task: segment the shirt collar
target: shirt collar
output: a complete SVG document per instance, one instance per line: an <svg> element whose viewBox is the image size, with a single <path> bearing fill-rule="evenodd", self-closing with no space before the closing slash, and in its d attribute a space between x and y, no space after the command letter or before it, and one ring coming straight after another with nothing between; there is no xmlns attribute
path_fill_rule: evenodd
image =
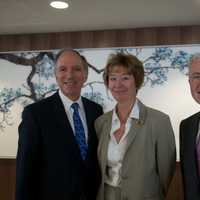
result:
<svg viewBox="0 0 200 200"><path fill-rule="evenodd" d="M130 113L128 118L133 118L131 119L135 118L133 119L139 119L139 108L138 101L137 98ZM112 119L114 122L119 121L119 119L116 112L116 106L113 111L113 115Z"/></svg>
<svg viewBox="0 0 200 200"><path fill-rule="evenodd" d="M65 108L68 110L69 110L71 109L71 105L76 102L77 103L79 104L80 109L83 109L83 104L81 99L81 95L78 100L74 101L73 101L66 96L65 96L61 90L59 90L59 95L63 103Z"/></svg>

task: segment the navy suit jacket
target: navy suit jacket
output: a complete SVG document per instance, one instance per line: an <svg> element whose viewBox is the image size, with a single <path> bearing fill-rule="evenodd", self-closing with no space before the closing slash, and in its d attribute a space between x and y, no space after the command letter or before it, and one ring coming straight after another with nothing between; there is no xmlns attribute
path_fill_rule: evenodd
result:
<svg viewBox="0 0 200 200"><path fill-rule="evenodd" d="M198 174L197 164L196 153L196 138L198 133L198 129L200 120L200 113L197 113L182 121L180 125L180 154L181 168L183 180L184 195L184 199L187 200L200 200L200 178Z"/></svg>
<svg viewBox="0 0 200 200"><path fill-rule="evenodd" d="M85 162L81 158L80 151L68 119L64 109L64 107L58 93L55 93L54 95L25 107L22 116L22 121L19 127L19 136L17 157L16 170L16 200L77 200L81 199L86 200L93 200L95 199L100 176L97 161L96 151L97 145L97 140L94 125L95 119L102 114L102 107L99 105L87 99L82 97L83 104L85 109L86 118L88 129L88 152Z"/></svg>

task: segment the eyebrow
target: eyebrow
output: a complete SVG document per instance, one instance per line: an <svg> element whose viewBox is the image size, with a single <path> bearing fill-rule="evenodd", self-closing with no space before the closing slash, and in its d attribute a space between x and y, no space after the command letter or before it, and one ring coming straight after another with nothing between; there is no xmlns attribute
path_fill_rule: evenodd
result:
<svg viewBox="0 0 200 200"><path fill-rule="evenodd" d="M130 75L132 74L126 73L121 74L117 73L111 73L108 75L113 76L121 76L126 75Z"/></svg>

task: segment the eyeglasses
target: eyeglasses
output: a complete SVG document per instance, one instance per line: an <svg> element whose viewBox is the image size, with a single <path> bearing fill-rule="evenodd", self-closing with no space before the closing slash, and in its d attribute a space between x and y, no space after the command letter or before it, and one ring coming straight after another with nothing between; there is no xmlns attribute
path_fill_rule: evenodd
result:
<svg viewBox="0 0 200 200"><path fill-rule="evenodd" d="M189 74L189 79L193 80L197 80L200 81L200 73L195 73L190 75Z"/></svg>

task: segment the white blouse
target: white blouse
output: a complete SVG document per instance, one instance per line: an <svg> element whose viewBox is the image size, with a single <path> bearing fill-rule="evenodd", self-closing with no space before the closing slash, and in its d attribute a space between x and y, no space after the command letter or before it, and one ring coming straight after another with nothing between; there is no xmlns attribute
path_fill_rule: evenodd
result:
<svg viewBox="0 0 200 200"><path fill-rule="evenodd" d="M106 183L112 186L116 187L120 185L121 177L121 173L120 173L122 165L122 163L126 150L127 140L127 136L129 132L132 122L133 118L135 119L139 119L139 111L138 102L137 99L130 113L125 126L125 132L122 137L118 143L114 135L114 132L120 128L120 121L118 117L116 111L116 107L113 111L112 121L112 125L110 135L110 140L108 146L107 159L106 176L105 183Z"/></svg>

